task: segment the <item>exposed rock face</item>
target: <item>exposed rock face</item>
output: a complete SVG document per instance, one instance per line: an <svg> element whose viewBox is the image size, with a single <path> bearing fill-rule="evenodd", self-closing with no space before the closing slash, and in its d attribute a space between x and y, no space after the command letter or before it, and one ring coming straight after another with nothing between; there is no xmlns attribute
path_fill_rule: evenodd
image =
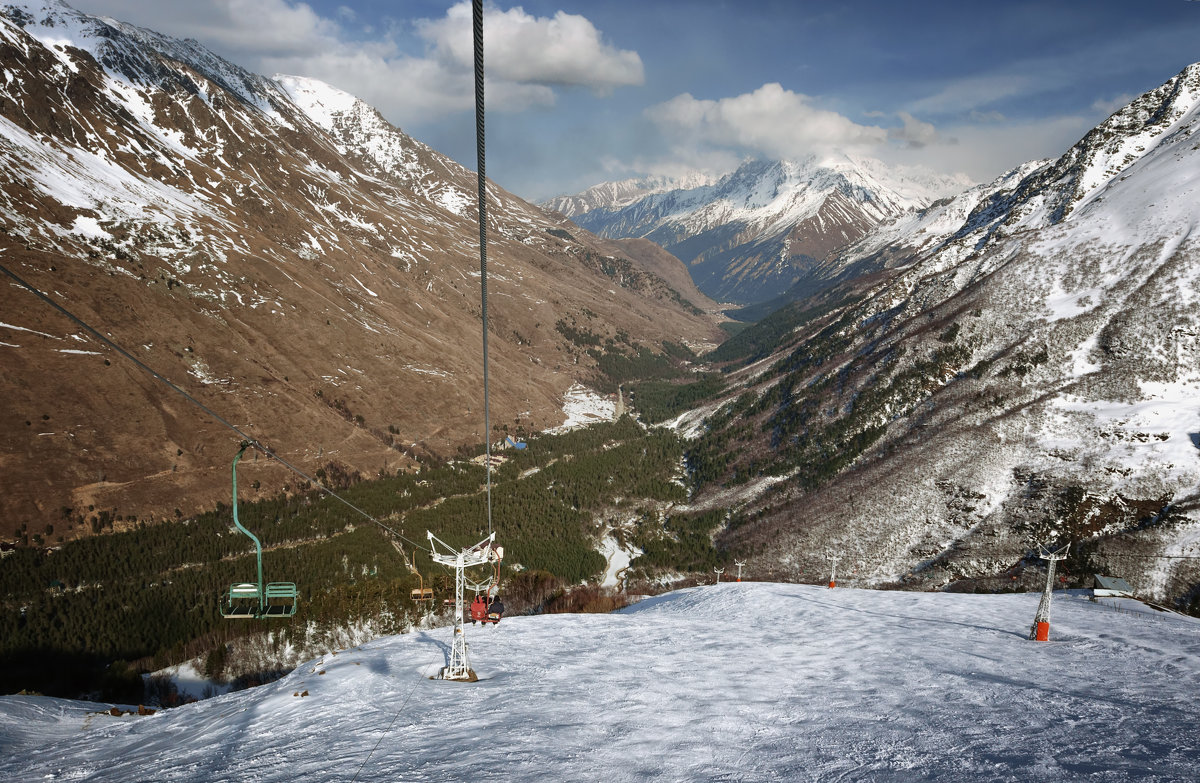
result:
<svg viewBox="0 0 1200 783"><path fill-rule="evenodd" d="M0 167L0 262L212 409L310 472L333 464L365 474L404 467L420 456L445 456L484 437L479 256L474 174L392 127L370 107L327 85L292 77L263 78L218 58L198 44L83 15L58 2L17 2L0 9ZM7 278L0 288L0 419L3 423L0 535L24 525L32 535L52 523L57 535L100 510L144 520L190 512L225 499L237 436ZM682 299L663 277L682 283L686 269L660 257L656 274L619 249L491 184L488 264L491 422L534 431L562 423L562 396L573 383L588 380L595 363L555 329L564 318L605 336L620 329L643 344L719 341L714 321ZM247 466L246 493L275 491L296 477L261 461Z"/></svg>

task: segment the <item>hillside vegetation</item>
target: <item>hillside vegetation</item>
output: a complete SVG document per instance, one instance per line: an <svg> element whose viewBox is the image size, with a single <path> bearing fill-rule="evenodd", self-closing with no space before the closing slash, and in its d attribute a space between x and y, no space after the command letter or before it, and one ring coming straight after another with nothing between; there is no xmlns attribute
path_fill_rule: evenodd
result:
<svg viewBox="0 0 1200 783"><path fill-rule="evenodd" d="M316 645L340 629L366 624L379 633L398 633L422 619L407 595L419 583L388 539L399 541L440 601L450 595L451 579L425 553L427 529L454 546L469 546L487 535L486 476L482 465L467 460L355 483L338 494L379 521L378 525L311 487L269 499L239 503L239 519L263 541L265 579L296 582L301 595L299 610L292 620L228 621L218 614L218 597L230 584L254 579L255 559L251 541L234 529L228 504L194 518L67 542L54 548L20 548L5 555L0 576L0 691L27 688L71 697L87 693L138 699L139 673L205 655L215 676L267 677L262 664L224 658L227 642L274 629L269 641L276 651ZM504 452L505 463L493 471L492 514L498 544L504 546L503 591L511 612L575 607L556 598L566 586L598 581L607 565L596 544L612 527L624 543L644 550L626 576L649 579L666 570L708 570L719 561L709 534L725 515L673 515L670 510L687 498L680 474L684 444L669 430L644 430L627 416L616 422L529 440L526 450Z"/></svg>

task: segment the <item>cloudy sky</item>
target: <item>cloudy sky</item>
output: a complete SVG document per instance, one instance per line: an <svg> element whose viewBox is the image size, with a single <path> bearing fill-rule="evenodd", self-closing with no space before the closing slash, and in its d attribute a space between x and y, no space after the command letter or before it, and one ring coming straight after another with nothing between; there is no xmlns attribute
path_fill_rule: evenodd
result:
<svg viewBox="0 0 1200 783"><path fill-rule="evenodd" d="M1076 0L1025 2L961 0L527 0L519 4L498 0L486 4L487 173L502 186L532 201L575 192L602 181L649 174L723 173L750 156L798 157L844 150L984 181L1030 159L1056 156L1126 101L1159 85L1200 58L1200 0ZM470 3L421 0L66 0L79 10L113 17L178 37L191 37L253 72L309 75L365 99L412 136L475 168Z"/></svg>

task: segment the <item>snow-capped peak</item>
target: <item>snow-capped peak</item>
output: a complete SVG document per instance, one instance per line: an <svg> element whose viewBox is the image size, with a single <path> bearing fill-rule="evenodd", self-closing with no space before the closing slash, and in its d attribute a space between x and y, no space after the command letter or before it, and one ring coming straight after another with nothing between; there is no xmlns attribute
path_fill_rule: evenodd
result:
<svg viewBox="0 0 1200 783"><path fill-rule="evenodd" d="M363 107L370 108L352 94L312 78L281 74L276 74L271 78L288 96L313 122L326 131L332 131L335 126L335 120Z"/></svg>
<svg viewBox="0 0 1200 783"><path fill-rule="evenodd" d="M584 214L593 209L622 209L648 196L675 191L697 189L715 184L719 178L699 171L695 171L676 176L653 175L600 183L574 195L562 195L542 202L542 206L572 218Z"/></svg>
<svg viewBox="0 0 1200 783"><path fill-rule="evenodd" d="M896 168L866 157L840 155L789 160L751 159L717 181L663 190L660 183L629 182L601 184L575 197L563 197L548 203L586 228L607 237L643 237L657 242L692 266L692 275L706 295L721 301L756 302L774 298L803 278L812 265L849 244L885 219L924 208L949 194L959 192L971 184L964 175L944 176L916 168Z"/></svg>

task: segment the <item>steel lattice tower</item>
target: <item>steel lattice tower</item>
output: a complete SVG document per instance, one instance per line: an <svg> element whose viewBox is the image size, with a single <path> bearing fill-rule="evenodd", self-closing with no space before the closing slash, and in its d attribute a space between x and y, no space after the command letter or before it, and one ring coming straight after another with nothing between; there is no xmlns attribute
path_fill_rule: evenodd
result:
<svg viewBox="0 0 1200 783"><path fill-rule="evenodd" d="M473 546L456 551L427 531L431 547L431 559L440 564L453 568L455 572L455 625L448 665L442 669L439 678L449 680L475 680L475 674L470 667L463 616L464 602L463 598L466 582L465 569L486 564L492 561L498 561L501 555L492 545L495 538L494 532L487 538ZM436 544L451 552L446 554L438 552Z"/></svg>
<svg viewBox="0 0 1200 783"><path fill-rule="evenodd" d="M1042 546L1039 547L1039 558L1047 561L1047 577L1045 586L1029 636L1030 640L1043 641L1049 641L1049 632L1050 612L1053 584L1057 562L1066 558L1069 547L1069 543L1057 550L1051 551Z"/></svg>

